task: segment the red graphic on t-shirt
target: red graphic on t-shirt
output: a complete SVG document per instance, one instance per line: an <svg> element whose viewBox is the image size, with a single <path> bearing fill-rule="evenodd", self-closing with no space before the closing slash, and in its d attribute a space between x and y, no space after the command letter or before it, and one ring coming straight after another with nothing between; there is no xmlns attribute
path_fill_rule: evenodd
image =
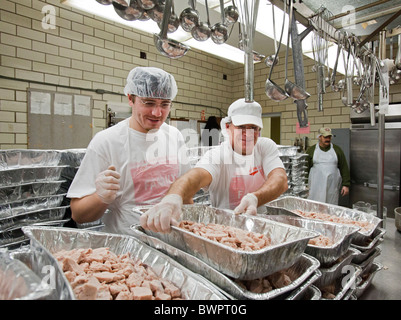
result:
<svg viewBox="0 0 401 320"><path fill-rule="evenodd" d="M263 170L260 166L259 168L255 167L250 170L249 175L238 175L232 178L230 182L229 191L229 205L232 210L237 206L238 206L242 198L248 193L253 192L259 189L265 181Z"/></svg>

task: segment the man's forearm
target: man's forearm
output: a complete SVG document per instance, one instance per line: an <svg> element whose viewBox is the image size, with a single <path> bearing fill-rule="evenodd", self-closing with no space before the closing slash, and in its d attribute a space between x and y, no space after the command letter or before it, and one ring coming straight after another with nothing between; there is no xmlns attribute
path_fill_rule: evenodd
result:
<svg viewBox="0 0 401 320"><path fill-rule="evenodd" d="M281 168L278 168L271 171L265 183L257 191L253 192L258 198L258 206L260 206L275 199L285 192L288 188L287 176L285 170Z"/></svg>
<svg viewBox="0 0 401 320"><path fill-rule="evenodd" d="M101 218L106 210L109 204L106 204L98 197L96 193L89 195L82 198L75 198L71 199L70 205L72 214L72 219L77 223L83 223L95 221Z"/></svg>
<svg viewBox="0 0 401 320"><path fill-rule="evenodd" d="M192 203L192 199L195 194L203 187L209 185L211 181L211 177L209 173L205 170L200 168L192 169L175 181L170 187L167 194L179 194L183 199L183 203Z"/></svg>

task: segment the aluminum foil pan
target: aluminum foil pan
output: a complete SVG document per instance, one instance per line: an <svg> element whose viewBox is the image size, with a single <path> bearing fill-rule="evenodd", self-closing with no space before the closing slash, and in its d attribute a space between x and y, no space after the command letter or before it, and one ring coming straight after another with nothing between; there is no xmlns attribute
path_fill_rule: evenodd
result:
<svg viewBox="0 0 401 320"><path fill-rule="evenodd" d="M22 227L18 226L14 226L4 231L0 231L0 247L5 247L10 248L16 245L21 244L27 240L28 239L22 230ZM32 225L48 225L60 227L64 225L69 219L63 219L65 220L48 221L44 222L40 222L29 224Z"/></svg>
<svg viewBox="0 0 401 320"><path fill-rule="evenodd" d="M21 184L25 183L29 183L41 181L55 181L60 179L61 173L63 169L68 166L46 166L44 167L29 167L15 168L4 170L0 170L0 187Z"/></svg>
<svg viewBox="0 0 401 320"><path fill-rule="evenodd" d="M15 216L19 214L26 213L37 210L60 206L66 194L65 193L61 194L58 194L50 196L41 196L35 197L28 199L14 202L10 203L0 203L0 218Z"/></svg>
<svg viewBox="0 0 401 320"><path fill-rule="evenodd" d="M340 257L344 255L348 250L351 244L351 242L355 234L360 228L332 223L283 215L258 215L267 219L284 223L308 229L317 232L333 241L333 245L325 247L308 244L304 252L318 259L321 264L330 264L336 261Z"/></svg>
<svg viewBox="0 0 401 320"><path fill-rule="evenodd" d="M381 243L384 239L384 236L386 232L386 230L382 228L376 228L376 229L371 235L371 236L366 238L361 241L353 241L352 246L353 247L363 252L364 251L369 250L375 247Z"/></svg>
<svg viewBox="0 0 401 320"><path fill-rule="evenodd" d="M340 258L339 258L337 262L332 265L328 267L322 265L319 269L322 274L320 278L314 284L319 287L324 287L339 278L345 273L346 273L353 258L357 253L358 255L358 250L352 249L354 248L349 248L346 254Z"/></svg>
<svg viewBox="0 0 401 320"><path fill-rule="evenodd" d="M61 152L56 150L47 150L25 149L11 149L9 150L0 150L0 170L12 168L24 167L39 166L56 166L59 164L61 157Z"/></svg>
<svg viewBox="0 0 401 320"><path fill-rule="evenodd" d="M375 258L379 256L380 255L382 251L380 247L375 247L365 259L357 264L358 265L362 268L363 271L368 270L371 266ZM351 261L354 263L355 258Z"/></svg>
<svg viewBox="0 0 401 320"><path fill-rule="evenodd" d="M10 217L0 218L0 231L4 231L12 227L20 227L31 224L50 221L59 220L63 218L66 210L69 206L60 206L62 207L57 207L37 210L19 214Z"/></svg>
<svg viewBox="0 0 401 320"><path fill-rule="evenodd" d="M289 300L320 300L321 298L321 293L319 289L315 286L312 284L310 284L303 290L299 292L294 292L294 294L289 297Z"/></svg>
<svg viewBox="0 0 401 320"><path fill-rule="evenodd" d="M22 262L16 259L11 258L10 253L6 250L2 250L0 253L0 300L38 300L45 299L50 296L52 290L50 286L44 282Z"/></svg>
<svg viewBox="0 0 401 320"><path fill-rule="evenodd" d="M249 251L234 249L177 227L172 227L171 233L156 233L149 230L144 231L149 235L153 236L175 247L193 255L219 271L235 279L250 280L260 278L289 267L294 264L305 250L308 240L318 235L316 232L248 215L236 215L229 211L202 205L183 205L182 214L180 220L188 220L207 224L212 223L220 224L267 235L271 240L271 245L259 250ZM144 213L149 207L136 207L132 210L137 213Z"/></svg>
<svg viewBox="0 0 401 320"><path fill-rule="evenodd" d="M277 145L278 151L280 156L295 156L297 153L298 147L294 146L289 146Z"/></svg>
<svg viewBox="0 0 401 320"><path fill-rule="evenodd" d="M370 269L365 272L365 271L362 272L354 293L358 299L361 295L362 295L367 288L371 285L372 281L376 274L378 272L383 269L383 265L377 262L373 263Z"/></svg>
<svg viewBox="0 0 401 320"><path fill-rule="evenodd" d="M370 214L340 206L323 203L321 202L288 196L270 202L266 204L269 214L282 214L300 216L295 210L300 210L306 212L315 212L324 213L357 221L366 221L373 224L373 228L367 231L359 230L352 241L356 243L363 242L369 238L382 220Z"/></svg>
<svg viewBox="0 0 401 320"><path fill-rule="evenodd" d="M58 299L75 299L72 289L60 267L52 253L62 250L70 250L74 248L92 248L107 247L117 255L129 252L133 256L138 258L151 267L156 274L170 281L180 288L184 298L190 300L226 300L227 298L219 291L212 286L210 282L189 270L166 255L148 246L144 243L133 237L115 234L78 229L43 227L24 227L23 231L30 238L32 251L36 253L34 270L40 270L44 266L49 265L54 266L56 275L55 292Z"/></svg>
<svg viewBox="0 0 401 320"><path fill-rule="evenodd" d="M10 186L0 187L0 197L3 203L7 203L19 201L27 199L38 196L48 196L56 194L59 189L61 185L65 180L59 181L45 181L29 183L19 184Z"/></svg>
<svg viewBox="0 0 401 320"><path fill-rule="evenodd" d="M362 271L360 267L352 264L352 270L347 274L336 279L331 283L324 287L320 287L316 285L322 293L322 297L321 300L348 300L352 293L355 291L357 280ZM325 297L325 292L327 288L331 288L328 290L333 291L334 296L333 298L329 298Z"/></svg>
<svg viewBox="0 0 401 320"><path fill-rule="evenodd" d="M310 275L318 271L319 262L312 257L304 254L300 257L294 265L290 267L294 280L290 285L261 294L258 294L245 290L240 286L231 278L225 275L196 257L177 248L159 239L146 234L144 229L138 225L132 225L131 229L136 237L150 246L162 251L171 257L176 261L180 263L196 273L200 274L220 288L224 294L232 298L243 299L266 300L276 298L286 293L290 292L299 286L309 278L309 282L313 282L316 278Z"/></svg>

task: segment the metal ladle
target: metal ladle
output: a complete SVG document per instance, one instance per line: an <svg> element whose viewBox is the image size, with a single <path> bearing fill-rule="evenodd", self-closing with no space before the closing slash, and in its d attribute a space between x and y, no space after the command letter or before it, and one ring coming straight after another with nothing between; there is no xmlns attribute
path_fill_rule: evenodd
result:
<svg viewBox="0 0 401 320"><path fill-rule="evenodd" d="M179 58L185 55L189 49L189 47L175 40L167 38L167 33L168 25L171 14L172 0L165 0L165 9L163 15L162 26L160 34L154 34L154 39L155 45L159 52L164 55L170 58L175 59Z"/></svg>
<svg viewBox="0 0 401 320"><path fill-rule="evenodd" d="M289 44L289 40L291 35L292 25L293 8L293 4L292 0L290 0L289 15L289 23L287 41L286 53L285 62L285 86L284 86L286 93L290 96L295 100L302 100L307 99L311 95L307 92L302 88L296 84L288 80L287 76L288 66L288 58Z"/></svg>
<svg viewBox="0 0 401 320"><path fill-rule="evenodd" d="M164 5L161 0L151 9L147 10L147 13L152 20L159 24L162 21L164 9Z"/></svg>
<svg viewBox="0 0 401 320"><path fill-rule="evenodd" d="M115 10L119 16L125 20L131 21L139 19L143 16L144 12L143 8L139 6L136 0L131 0L129 5L127 4L125 0L113 0L112 4L113 4Z"/></svg>
<svg viewBox="0 0 401 320"><path fill-rule="evenodd" d="M112 4L112 1L114 0L96 0L97 2L103 5L108 5Z"/></svg>
<svg viewBox="0 0 401 320"><path fill-rule="evenodd" d="M225 22L225 24L229 25L233 24L238 21L239 15L239 13L235 5L234 0L232 0L232 5L227 6L224 10Z"/></svg>
<svg viewBox="0 0 401 320"><path fill-rule="evenodd" d="M207 0L205 0L206 11L207 15L207 22L201 22L196 26L192 29L191 33L194 39L198 41L205 41L209 39L211 35L211 29L210 25L209 12Z"/></svg>
<svg viewBox="0 0 401 320"><path fill-rule="evenodd" d="M287 93L274 82L271 79L272 72L274 68L275 64L274 60L273 63L269 73L268 79L266 80L265 87L265 92L267 96L271 99L275 101L282 101L288 98L289 97ZM280 38L275 56L275 60L278 59L278 56L281 44L284 29L285 23L286 5L286 1L284 1L284 10L283 23Z"/></svg>
<svg viewBox="0 0 401 320"><path fill-rule="evenodd" d="M143 9L148 10L152 9L153 8L157 5L159 1L157 0L137 0L138 3Z"/></svg>
<svg viewBox="0 0 401 320"><path fill-rule="evenodd" d="M228 38L228 29L226 25L224 24L225 20L224 11L224 1L220 0L221 22L217 23L211 27L211 37L213 42L217 44L222 44L226 42Z"/></svg>
<svg viewBox="0 0 401 320"><path fill-rule="evenodd" d="M279 61L279 57L274 54L273 55L269 55L265 60L265 62L266 66L271 67L274 65L272 64L276 65ZM275 13L274 6L275 5L271 4L272 10L273 32L275 52L277 52L277 45L276 37L275 18Z"/></svg>
<svg viewBox="0 0 401 320"><path fill-rule="evenodd" d="M197 10L195 8L194 0L189 0L190 6L182 11L180 15L180 24L184 31L189 32L191 32L193 28L197 26L199 22L199 14Z"/></svg>

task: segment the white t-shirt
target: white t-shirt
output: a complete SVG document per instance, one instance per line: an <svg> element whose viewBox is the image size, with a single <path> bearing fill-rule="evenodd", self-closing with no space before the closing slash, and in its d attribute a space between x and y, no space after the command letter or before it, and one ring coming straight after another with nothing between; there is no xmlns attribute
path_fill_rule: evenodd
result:
<svg viewBox="0 0 401 320"><path fill-rule="evenodd" d="M283 164L280 158L276 144L269 138L259 137L251 155L243 156L233 151L229 141L223 142L220 146L210 150L199 160L195 167L207 170L212 175L212 181L208 188L210 195L211 203L213 207L233 210L240 202L243 196L250 192L258 190L266 180L269 173L276 168L284 168Z"/></svg>
<svg viewBox="0 0 401 320"><path fill-rule="evenodd" d="M89 144L84 158L69 189L67 197L72 198L80 198L92 194L96 191L95 182L97 175L112 165L116 166L116 171L121 174L120 183L120 189L115 200L108 206L109 212L103 216L102 220L105 225L104 231L123 234L130 234L130 226L139 222L139 217L131 211L133 206L155 202L163 196L170 186L177 178L190 169L190 165L186 156L186 148L183 136L179 130L165 123L156 131L152 133L142 133L130 128L128 118L111 127L97 133Z"/></svg>

